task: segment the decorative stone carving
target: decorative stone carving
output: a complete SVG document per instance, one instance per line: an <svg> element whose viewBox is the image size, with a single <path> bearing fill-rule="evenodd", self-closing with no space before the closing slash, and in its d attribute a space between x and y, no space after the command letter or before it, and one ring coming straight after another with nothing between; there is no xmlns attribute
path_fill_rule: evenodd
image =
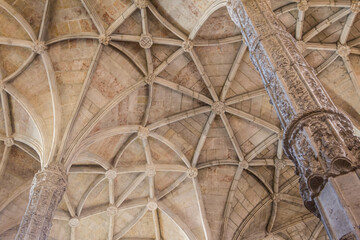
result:
<svg viewBox="0 0 360 240"><path fill-rule="evenodd" d="M46 49L47 51L47 47L44 41L40 41L36 40L33 43L32 47L32 51L38 54L42 54Z"/></svg>
<svg viewBox="0 0 360 240"><path fill-rule="evenodd" d="M149 85L151 85L155 82L156 76L154 73L151 73L145 77L145 82Z"/></svg>
<svg viewBox="0 0 360 240"><path fill-rule="evenodd" d="M190 167L192 168L188 168L186 172L187 173L187 177L189 178L193 178L197 177L198 173L198 169L196 168Z"/></svg>
<svg viewBox="0 0 360 240"><path fill-rule="evenodd" d="M137 7L138 8L142 9L148 7L149 3L149 0L135 0L135 3Z"/></svg>
<svg viewBox="0 0 360 240"><path fill-rule="evenodd" d="M105 176L107 179L112 180L116 178L117 177L117 173L116 169L110 169L106 171Z"/></svg>
<svg viewBox="0 0 360 240"><path fill-rule="evenodd" d="M244 169L248 169L249 168L249 164L246 160L242 160L244 161L239 162L239 166Z"/></svg>
<svg viewBox="0 0 360 240"><path fill-rule="evenodd" d="M302 53L303 54L307 48L306 47L306 43L303 41L297 41L296 44L297 47L301 54Z"/></svg>
<svg viewBox="0 0 360 240"><path fill-rule="evenodd" d="M110 204L108 208L107 207L107 212L109 216L113 216L117 215L118 211L118 208L114 205Z"/></svg>
<svg viewBox="0 0 360 240"><path fill-rule="evenodd" d="M358 0L352 0L351 8L350 8L353 13L359 13L360 11L360 1Z"/></svg>
<svg viewBox="0 0 360 240"><path fill-rule="evenodd" d="M282 194L280 193L275 193L271 195L272 200L276 202L281 202L279 201L284 200L282 198Z"/></svg>
<svg viewBox="0 0 360 240"><path fill-rule="evenodd" d="M99 37L99 42L104 45L108 45L109 44L111 40L111 36L110 36L106 34L101 34Z"/></svg>
<svg viewBox="0 0 360 240"><path fill-rule="evenodd" d="M337 53L340 57L344 58L348 57L351 52L351 50L349 46L345 45L339 43L337 46Z"/></svg>
<svg viewBox="0 0 360 240"><path fill-rule="evenodd" d="M14 145L14 139L11 137L6 137L4 141L5 146L10 147Z"/></svg>
<svg viewBox="0 0 360 240"><path fill-rule="evenodd" d="M148 138L150 132L148 128L146 127L144 127L140 126L139 129L138 134L138 138L143 139L147 139L147 136Z"/></svg>
<svg viewBox="0 0 360 240"><path fill-rule="evenodd" d="M70 227L75 228L73 227L78 227L79 223L80 225L80 220L76 217L72 218L71 218L68 223Z"/></svg>
<svg viewBox="0 0 360 240"><path fill-rule="evenodd" d="M145 171L147 172L145 172L148 177L154 177L156 174L156 166L153 164L146 164L146 169Z"/></svg>
<svg viewBox="0 0 360 240"><path fill-rule="evenodd" d="M155 211L158 207L157 200L153 198L149 198L148 201L147 205L146 205L148 210L151 211Z"/></svg>
<svg viewBox="0 0 360 240"><path fill-rule="evenodd" d="M307 0L300 0L300 1L297 5L298 10L301 11L307 11L309 7L308 2Z"/></svg>
<svg viewBox="0 0 360 240"><path fill-rule="evenodd" d="M149 34L141 34L141 37L139 43L140 47L145 48L143 49L147 49L150 48L153 44L152 36Z"/></svg>
<svg viewBox="0 0 360 240"><path fill-rule="evenodd" d="M280 170L286 167L286 163L285 160L276 158L275 161L275 168Z"/></svg>
<svg viewBox="0 0 360 240"><path fill-rule="evenodd" d="M189 52L191 51L193 47L193 43L190 39L186 39L182 44L182 49L183 47L184 52Z"/></svg>
<svg viewBox="0 0 360 240"><path fill-rule="evenodd" d="M44 240L48 237L52 225L52 221L57 207L61 200L66 188L67 182L67 176L62 165L57 163L52 163L46 168L41 170L35 174L30 191L29 202L25 213L22 219L16 238L16 240L31 239L37 239Z"/></svg>
<svg viewBox="0 0 360 240"><path fill-rule="evenodd" d="M229 13L235 24L239 26L249 49L252 62L260 73L271 100L276 108L282 127L285 131L283 142L285 152L294 163L296 168L296 172L300 177L300 184L301 192L306 208L318 215L314 199L324 187L328 178L341 175L360 167L359 161L360 151L360 140L354 136L352 125L348 118L338 111L328 96L313 70L308 64L297 47L297 42L284 28L275 15L267 5L266 0L232 0L228 8ZM341 46L338 49L338 54L344 56L348 54L348 48Z"/></svg>
<svg viewBox="0 0 360 240"><path fill-rule="evenodd" d="M214 113L219 115L224 113L225 111L225 104L223 102L217 101L218 102L214 102L211 107L211 109L213 112Z"/></svg>

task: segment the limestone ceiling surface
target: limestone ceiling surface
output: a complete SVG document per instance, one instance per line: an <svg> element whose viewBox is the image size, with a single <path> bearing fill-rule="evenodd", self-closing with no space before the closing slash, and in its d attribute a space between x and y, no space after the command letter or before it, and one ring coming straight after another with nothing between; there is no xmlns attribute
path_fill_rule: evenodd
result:
<svg viewBox="0 0 360 240"><path fill-rule="evenodd" d="M225 0L172 1L166 0L137 1L123 0L0 0L0 89L1 93L0 118L0 239L14 239L19 224L26 208L31 181L36 171L48 164L50 159L64 163L69 171L69 184L54 218L50 239L262 239L327 239L322 223L303 207L292 162L283 155L281 143L282 129L259 76L251 62L240 32L228 16ZM298 45L308 62L312 65L335 104L351 118L355 126L360 127L360 34L359 1L342 0L324 1L272 0L272 7L286 28L298 41Z"/></svg>

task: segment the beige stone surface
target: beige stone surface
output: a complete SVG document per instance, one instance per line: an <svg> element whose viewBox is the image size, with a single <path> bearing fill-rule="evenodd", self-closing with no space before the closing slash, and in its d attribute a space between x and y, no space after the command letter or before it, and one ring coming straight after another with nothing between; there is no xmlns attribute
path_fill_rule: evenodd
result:
<svg viewBox="0 0 360 240"><path fill-rule="evenodd" d="M37 55L21 73L14 75L28 59L32 52L29 46L15 46L13 39L25 40L32 44L40 32L45 1L6 1L29 25L34 33L35 39L31 38L24 27L23 20L18 21L6 11L7 5L0 0L0 79L9 102L0 105L0 163L0 177L0 239L14 239L28 200L28 188L34 174L51 159L64 162L69 169L69 182L65 197L59 205L49 239L157 239L158 234L164 239L231 239L239 233L239 239L267 239L267 227L272 215L275 174L274 159L283 153L278 150L280 124L260 77L251 62L248 51L236 62L236 57L241 49L240 32L229 18L224 1L175 1L151 0L148 8L140 10L129 0L84 1L76 0L52 1L50 20L44 31L50 62L44 61L42 55ZM318 77L336 105L350 117L356 126L360 127L360 61L358 44L354 45L348 59L338 57L323 69L323 64L335 53L348 13L311 38L306 45L305 58L319 73ZM282 156L287 165L281 171L278 179L281 195L271 233L277 239L296 240L311 239L324 240L328 237L320 224L319 231L314 231L318 223L302 206L293 166L286 156ZM326 3L320 7L310 7L305 13L302 33L303 37L321 22L345 8L328 7ZM290 11L278 15L290 33L296 35L298 12L296 5ZM234 111L214 116L210 107L218 98L223 102L232 101L229 105ZM351 26L347 43L360 37L360 20L358 15ZM145 50L138 43L143 32L151 34L154 45ZM109 45L102 45L97 38L111 27L116 26L111 33ZM145 209L149 197L158 197L158 208L155 213ZM192 52L183 52L182 46L189 36L194 36ZM140 125L150 128L149 137L141 139L136 137ZM187 178L186 172L193 162L198 171L197 178ZM155 164L156 174L153 179L145 174L148 162ZM250 167L242 170L239 179L235 178L242 156ZM118 174L114 180L105 179L105 171L116 167ZM273 10L295 3L286 0L273 1ZM3 143L6 137L13 137L15 142L8 154ZM105 209L119 201L117 214L111 217ZM157 77L152 85L145 84L145 78L154 71ZM78 227L71 229L68 221L75 216L81 220ZM323 43L331 43L330 49L323 50ZM112 25L125 16L121 25ZM141 22L146 12L147 25ZM231 83L221 98L230 77ZM10 123L5 118L9 111ZM224 45L220 39L230 41ZM196 35L191 31L200 28Z"/></svg>

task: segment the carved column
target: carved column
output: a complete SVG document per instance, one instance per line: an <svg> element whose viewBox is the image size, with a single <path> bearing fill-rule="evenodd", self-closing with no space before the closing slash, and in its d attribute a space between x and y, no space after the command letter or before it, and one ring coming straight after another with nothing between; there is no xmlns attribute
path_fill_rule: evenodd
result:
<svg viewBox="0 0 360 240"><path fill-rule="evenodd" d="M306 61L296 46L296 41L283 27L272 11L267 0L231 0L228 5L228 10L232 19L240 28L250 52L251 59L261 76L266 89L276 110L282 125L285 130L283 143L285 152L295 163L297 173L300 177L300 191L306 207L321 218L331 239L353 239L345 235L351 236L355 239L360 239L359 227L360 223L360 184L359 177L355 171L360 165L360 140L353 135L352 123L344 114L340 113L329 97L316 76L315 72Z"/></svg>
<svg viewBox="0 0 360 240"><path fill-rule="evenodd" d="M22 219L16 238L16 240L44 240L48 238L52 224L52 220L58 205L59 204L66 189L67 181L67 177L62 165L50 164L50 166L38 172L34 177L30 191L29 202L25 214Z"/></svg>

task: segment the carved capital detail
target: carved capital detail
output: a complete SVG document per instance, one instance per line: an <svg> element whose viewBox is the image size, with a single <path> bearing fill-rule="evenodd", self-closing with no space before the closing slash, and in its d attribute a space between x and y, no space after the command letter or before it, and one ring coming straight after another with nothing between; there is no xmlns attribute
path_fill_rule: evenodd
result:
<svg viewBox="0 0 360 240"><path fill-rule="evenodd" d="M152 36L149 34L141 34L140 40L139 43L140 47L145 48L143 49L147 49L150 48L153 44Z"/></svg>
<svg viewBox="0 0 360 240"><path fill-rule="evenodd" d="M318 214L314 200L326 183L328 178L344 174L360 167L360 140L354 136L351 123L344 115L340 113L329 98L314 71L308 64L302 55L304 43L298 42L288 33L268 6L265 0L231 0L227 7L230 15L235 24L240 28L246 44L249 48L251 60L261 75L266 89L270 96L271 101L276 108L282 127L285 131L283 142L285 152L294 163L297 173L300 177L300 183L301 193L306 207L311 211ZM347 45L338 45L337 53L344 58L351 52ZM307 9L307 1L299 1L298 6L299 10L303 11ZM279 168L281 163L276 163Z"/></svg>
<svg viewBox="0 0 360 240"><path fill-rule="evenodd" d="M36 40L33 43L32 47L32 51L38 54L42 54L46 49L47 51L47 47L44 41L40 41Z"/></svg>
<svg viewBox="0 0 360 240"><path fill-rule="evenodd" d="M67 177L63 165L53 162L44 169L40 170L34 177L30 191L29 198L29 202L18 231L16 238L17 240L24 239L46 239L49 234L52 225L52 221L57 207L61 200L66 188L67 182Z"/></svg>

